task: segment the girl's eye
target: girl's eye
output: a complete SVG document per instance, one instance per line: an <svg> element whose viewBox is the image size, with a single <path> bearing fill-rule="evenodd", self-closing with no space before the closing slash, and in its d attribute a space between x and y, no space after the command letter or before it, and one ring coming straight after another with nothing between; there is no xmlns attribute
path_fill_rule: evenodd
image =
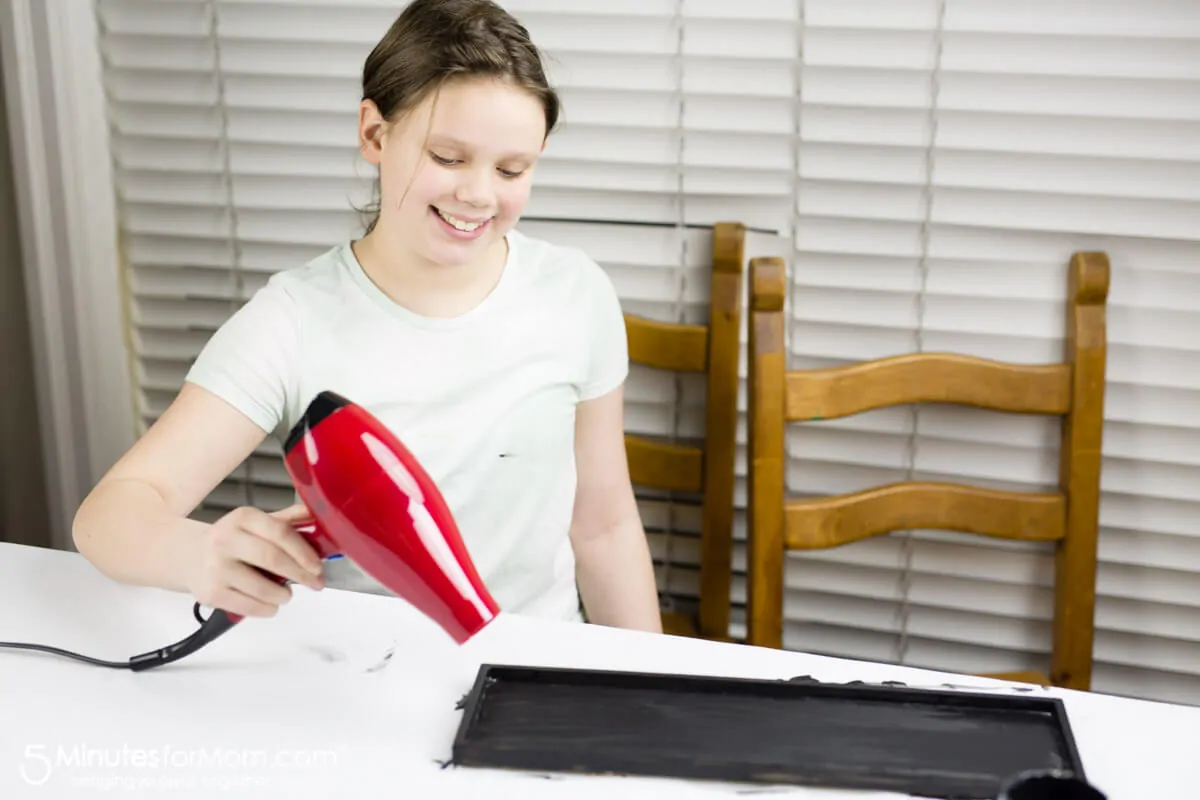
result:
<svg viewBox="0 0 1200 800"><path fill-rule="evenodd" d="M457 159L442 156L435 152L430 151L429 156L438 164L444 166L451 166L462 163ZM524 170L517 170L517 171L502 169L498 169L499 174L506 179L515 179L524 174Z"/></svg>

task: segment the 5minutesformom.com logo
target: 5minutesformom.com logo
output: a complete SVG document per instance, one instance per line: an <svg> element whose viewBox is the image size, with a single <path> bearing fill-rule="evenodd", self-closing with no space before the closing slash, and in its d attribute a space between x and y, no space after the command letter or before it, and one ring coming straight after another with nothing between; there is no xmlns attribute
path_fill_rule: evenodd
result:
<svg viewBox="0 0 1200 800"><path fill-rule="evenodd" d="M206 775L235 772L260 776L269 770L308 769L329 769L337 766L337 753L329 750L296 750L282 749L272 753L257 749L207 748L176 749L168 745L153 748L122 746L90 747L84 744L50 746L43 744L27 744L19 768L22 779L29 785L38 786L45 784L60 771L68 771L77 776L83 772L140 774L165 769L197 772Z"/></svg>

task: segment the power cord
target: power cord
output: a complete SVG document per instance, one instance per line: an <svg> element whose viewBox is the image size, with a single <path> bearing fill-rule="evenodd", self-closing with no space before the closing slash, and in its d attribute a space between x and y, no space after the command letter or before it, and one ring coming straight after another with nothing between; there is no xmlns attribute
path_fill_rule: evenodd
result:
<svg viewBox="0 0 1200 800"><path fill-rule="evenodd" d="M202 616L200 602L195 602L193 608L193 615L202 627L186 638L172 645L132 657L127 661L106 661L64 649L47 645L17 642L0 642L0 648L7 648L48 653L63 656L101 667L141 671L175 661L197 650L231 628L235 623L219 608L206 618Z"/></svg>
<svg viewBox="0 0 1200 800"><path fill-rule="evenodd" d="M72 658L91 664L105 667L126 669L131 668L131 662L123 662L105 661L70 651L46 645L12 642L0 642L0 647L45 652Z"/></svg>

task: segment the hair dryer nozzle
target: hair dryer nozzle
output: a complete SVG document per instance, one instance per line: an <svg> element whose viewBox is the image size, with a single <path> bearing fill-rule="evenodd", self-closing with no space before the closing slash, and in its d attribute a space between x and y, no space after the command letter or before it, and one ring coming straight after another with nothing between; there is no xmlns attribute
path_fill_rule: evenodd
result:
<svg viewBox="0 0 1200 800"><path fill-rule="evenodd" d="M459 643L465 642L499 614L499 608L479 576L442 494L417 460L386 426L362 407L333 392L318 393L288 436L284 462L300 497L314 517L317 537L323 538L393 593L407 600L432 619Z"/></svg>

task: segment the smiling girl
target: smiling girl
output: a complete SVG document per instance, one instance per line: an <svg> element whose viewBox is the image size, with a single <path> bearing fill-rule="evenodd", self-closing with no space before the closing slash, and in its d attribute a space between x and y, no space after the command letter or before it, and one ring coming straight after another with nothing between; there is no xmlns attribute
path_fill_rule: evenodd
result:
<svg viewBox="0 0 1200 800"><path fill-rule="evenodd" d="M299 506L272 513L250 507L233 510L211 526L188 518L191 511L265 439L285 435L317 392L330 389L365 407L391 428L422 463L446 497L479 572L504 611L655 631L661 631L652 564L626 466L623 435L623 387L628 365L622 309L606 273L582 252L522 235L513 229L528 201L537 161L559 117L559 103L524 27L488 0L414 0L365 59L358 123L359 152L379 170L378 208L363 237L334 247L309 263L279 272L211 337L171 406L96 486L75 515L74 538L81 553L106 574L120 581L190 592L202 604L249 616L272 616L291 592L259 574L255 566L310 586L386 591L345 559L322 563L292 525L308 516Z"/></svg>

